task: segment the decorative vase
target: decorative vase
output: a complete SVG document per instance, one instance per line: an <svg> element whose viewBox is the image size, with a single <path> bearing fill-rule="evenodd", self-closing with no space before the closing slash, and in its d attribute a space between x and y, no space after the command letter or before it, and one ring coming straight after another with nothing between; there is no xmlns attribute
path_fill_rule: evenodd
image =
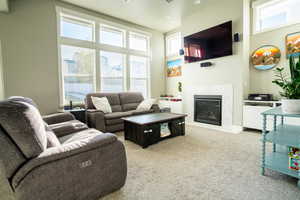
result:
<svg viewBox="0 0 300 200"><path fill-rule="evenodd" d="M290 114L300 114L300 99L282 99L282 109L283 113Z"/></svg>

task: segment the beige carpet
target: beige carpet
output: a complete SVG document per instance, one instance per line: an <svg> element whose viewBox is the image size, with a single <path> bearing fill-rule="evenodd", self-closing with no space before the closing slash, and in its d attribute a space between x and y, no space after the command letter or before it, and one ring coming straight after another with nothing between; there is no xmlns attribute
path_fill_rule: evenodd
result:
<svg viewBox="0 0 300 200"><path fill-rule="evenodd" d="M244 132L241 134L237 134L224 133L212 130L204 129L197 127L187 127L187 136L169 139L144 149L128 141L125 142L127 152L128 166L128 175L126 184L122 189L103 198L105 200L196 200L296 200L300 199L300 189L297 188L297 179L267 170L266 176L260 176L260 160L261 144L259 140L261 135L254 132ZM118 134L121 140L123 140L122 134Z"/></svg>

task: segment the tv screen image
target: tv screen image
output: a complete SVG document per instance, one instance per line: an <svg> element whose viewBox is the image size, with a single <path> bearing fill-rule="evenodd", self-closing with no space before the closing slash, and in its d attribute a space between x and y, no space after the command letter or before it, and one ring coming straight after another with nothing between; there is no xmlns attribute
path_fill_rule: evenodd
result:
<svg viewBox="0 0 300 200"><path fill-rule="evenodd" d="M232 45L233 47L232 34L232 21L230 21L219 25L197 33L191 35L184 38L184 45L185 53L184 57L185 59L185 63L190 63L195 62L221 57L228 56L233 54Z"/></svg>

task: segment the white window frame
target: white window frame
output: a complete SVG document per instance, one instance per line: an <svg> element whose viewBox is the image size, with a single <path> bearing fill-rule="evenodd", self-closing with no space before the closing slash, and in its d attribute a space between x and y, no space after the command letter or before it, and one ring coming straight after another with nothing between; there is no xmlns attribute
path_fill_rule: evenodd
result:
<svg viewBox="0 0 300 200"><path fill-rule="evenodd" d="M177 38L179 40L180 44L180 48L182 48L182 45L181 32L177 32L173 33L168 35L167 34L165 38L166 52L166 57L170 57L179 56L179 50L180 50L179 48L177 53L169 53L171 52L170 49L170 41L175 38Z"/></svg>
<svg viewBox="0 0 300 200"><path fill-rule="evenodd" d="M257 0L252 3L253 14L252 29L253 35L261 33L263 33L279 29L289 26L297 24L299 24L300 22L295 21L289 22L286 23L286 24L275 27L265 29L261 30L257 30L258 25L259 21L259 14L258 10L262 7L267 6L265 5L270 5L275 4L279 2L288 1L286 0Z"/></svg>
<svg viewBox="0 0 300 200"><path fill-rule="evenodd" d="M57 19L57 34L58 56L59 79L60 107L62 107L66 104L64 94L64 84L62 71L61 54L61 45L66 45L79 47L86 48L95 49L95 65L94 92L101 91L101 78L102 80L100 69L101 71L100 60L100 51L106 51L124 54L125 55L124 78L124 91L130 91L130 64L129 55L146 57L148 61L147 64L147 97L151 97L151 80L150 67L152 63L151 40L152 34L138 29L116 23L96 17L75 11L61 7L56 7ZM61 14L73 17L76 17L81 20L93 21L95 24L94 31L93 35L94 41L87 41L70 38L62 37L60 35L60 26ZM125 31L125 37L124 39L125 47L121 47L103 44L100 43L100 25L108 26ZM133 50L129 48L129 36L130 32L143 35L147 40L147 51L141 51Z"/></svg>

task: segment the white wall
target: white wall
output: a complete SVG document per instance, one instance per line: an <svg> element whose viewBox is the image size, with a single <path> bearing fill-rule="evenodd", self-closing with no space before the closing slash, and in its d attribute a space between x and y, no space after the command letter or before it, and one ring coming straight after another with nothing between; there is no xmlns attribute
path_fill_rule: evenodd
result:
<svg viewBox="0 0 300 200"><path fill-rule="evenodd" d="M196 85L201 86L231 84L233 87L233 125L242 125L242 107L244 84L244 74L248 71L243 69L249 67L245 63L243 48L243 42L233 43L234 55L216 59L208 60L214 63L214 66L207 68L201 68L199 63L184 64L182 69L183 71L183 76L181 77L183 84L183 94L185 93L185 89ZM231 20L233 21L233 32L243 33L243 16L244 2L240 0L228 0L224 1L214 0L209 1L203 1L199 7L197 12L189 16L184 16L182 20L182 25L180 29L183 37ZM167 92L174 92L174 85L171 79L167 79ZM187 105L183 106L187 109Z"/></svg>
<svg viewBox="0 0 300 200"><path fill-rule="evenodd" d="M277 67L284 67L287 73L289 73L288 65L288 60L286 56L285 43L285 38L287 34L296 32L300 30L300 24L296 24L298 25L294 25L282 28L267 32L263 33L256 34L251 36L251 52L263 45L274 45L278 47L281 51L281 60ZM270 93L274 95L276 99L280 98L279 95L280 88L271 82L274 78L274 70L269 70L265 71L257 70L251 65L250 72L250 93Z"/></svg>
<svg viewBox="0 0 300 200"><path fill-rule="evenodd" d="M0 100L3 100L4 98L4 88L3 73L3 68L2 55L1 40L0 43Z"/></svg>
<svg viewBox="0 0 300 200"><path fill-rule="evenodd" d="M160 32L95 12L58 1L52 0L33 0L19 1L10 1L11 12L7 14L0 13L0 40L2 40L4 74L5 92L6 97L14 95L18 95L27 96L34 99L44 114L56 112L59 107L59 82L58 59L57 34L56 13L55 7L58 5L94 16L99 17L149 32L152 34L151 43L153 52L152 56L151 75L151 92L153 97L157 97L165 91L164 60L164 35Z"/></svg>

